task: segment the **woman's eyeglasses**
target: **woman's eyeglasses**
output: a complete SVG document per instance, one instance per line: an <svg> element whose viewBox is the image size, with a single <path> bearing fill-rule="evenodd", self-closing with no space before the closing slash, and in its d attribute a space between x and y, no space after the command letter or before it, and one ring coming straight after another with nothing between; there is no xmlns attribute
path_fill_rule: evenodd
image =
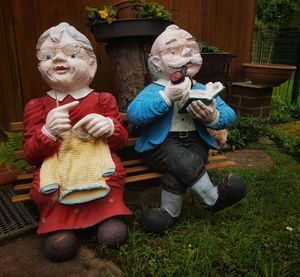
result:
<svg viewBox="0 0 300 277"><path fill-rule="evenodd" d="M77 43L70 43L72 44L68 44L62 47L57 47L46 49L39 50L37 53L37 58L41 61L45 61L53 59L54 55L55 57L56 51L57 49L61 49L63 53L69 57L70 57L74 56L75 59L75 56L75 55L79 53L82 47L82 46Z"/></svg>

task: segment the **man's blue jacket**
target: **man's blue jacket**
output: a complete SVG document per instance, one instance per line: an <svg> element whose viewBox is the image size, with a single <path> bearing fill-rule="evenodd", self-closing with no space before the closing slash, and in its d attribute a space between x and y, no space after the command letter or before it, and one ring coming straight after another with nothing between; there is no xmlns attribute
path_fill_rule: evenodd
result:
<svg viewBox="0 0 300 277"><path fill-rule="evenodd" d="M135 125L143 127L141 136L139 138L136 144L135 150L138 152L143 152L151 150L155 148L165 140L171 127L173 108L168 106L168 105L159 92L165 90L164 86L156 83L152 83L143 89L129 105L127 111L129 121ZM230 108L219 96L216 98L217 108L220 114L218 122L209 128L216 130L218 130L226 128L233 124L237 116L232 108ZM194 122L197 132L205 144L210 148L216 148L216 143L213 137L206 130L207 126L204 126L199 120L194 120ZM195 83L191 89L206 89L203 85L199 83Z"/></svg>

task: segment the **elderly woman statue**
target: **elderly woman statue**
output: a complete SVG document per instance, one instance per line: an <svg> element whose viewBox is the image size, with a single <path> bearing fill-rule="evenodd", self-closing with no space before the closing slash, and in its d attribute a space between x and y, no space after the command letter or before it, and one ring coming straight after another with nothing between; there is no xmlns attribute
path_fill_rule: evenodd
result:
<svg viewBox="0 0 300 277"><path fill-rule="evenodd" d="M180 113L180 101L192 90L208 91L208 87L196 82L192 78L199 70L202 64L202 60L196 40L191 34L175 25L170 25L153 43L148 61L149 68L155 78L154 82L142 90L130 104L127 111L129 120L134 124L142 127L142 133L135 147L136 151L140 152L146 163L155 170L163 172L161 199L161 207L147 210L141 215L140 222L145 230L154 233L162 234L175 223L180 214L185 192L190 189L207 211L216 212L231 206L241 200L245 196L246 185L241 177L231 174L221 180L218 186L213 185L205 168L209 149L217 147L213 137L207 132L207 128L218 130L225 128L233 124L235 120L235 112L218 96L210 104L206 105L200 100L191 102L186 109L186 113ZM182 75L182 79L176 77Z"/></svg>
<svg viewBox="0 0 300 277"><path fill-rule="evenodd" d="M96 56L88 39L81 33L67 23L61 23L43 32L36 46L39 63L38 67L42 77L51 89L45 96L29 101L25 107L24 118L25 131L24 136L24 150L26 160L35 166L34 176L30 196L39 209L40 215L38 234L48 234L45 243L45 253L52 261L60 261L70 258L78 252L76 230L97 226L97 236L99 243L115 247L127 241L127 227L119 217L132 214L124 203L123 196L125 172L116 151L127 145L128 136L120 121L120 116L115 99L112 95L106 92L97 92L89 87L97 68ZM109 166L112 170L109 174L105 174L103 167L105 163L104 158L109 162Z"/></svg>

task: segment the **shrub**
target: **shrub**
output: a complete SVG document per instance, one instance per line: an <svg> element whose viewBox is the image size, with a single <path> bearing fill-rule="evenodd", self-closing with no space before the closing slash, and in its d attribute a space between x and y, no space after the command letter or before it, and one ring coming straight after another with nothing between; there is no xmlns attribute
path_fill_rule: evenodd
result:
<svg viewBox="0 0 300 277"><path fill-rule="evenodd" d="M235 149L240 149L245 147L251 143L257 142L258 138L264 133L264 130L262 124L262 119L257 117L243 117L239 115L238 115L237 119L234 125L229 128L229 132L228 143Z"/></svg>
<svg viewBox="0 0 300 277"><path fill-rule="evenodd" d="M300 107L295 104L290 104L286 102L286 101L279 97L273 96L272 101L272 109L270 114L268 117L268 121L271 123L283 123L291 121L295 119L299 119L300 117Z"/></svg>
<svg viewBox="0 0 300 277"><path fill-rule="evenodd" d="M291 156L297 160L299 163L300 161L300 139L296 137L291 135L287 132L279 128L275 127L267 127L266 129L266 133L278 146L282 152Z"/></svg>

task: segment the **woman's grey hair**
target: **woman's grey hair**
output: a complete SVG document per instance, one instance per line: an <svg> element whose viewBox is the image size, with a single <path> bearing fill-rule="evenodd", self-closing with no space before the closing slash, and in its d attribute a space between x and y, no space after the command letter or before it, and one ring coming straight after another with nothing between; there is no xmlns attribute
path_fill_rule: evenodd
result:
<svg viewBox="0 0 300 277"><path fill-rule="evenodd" d="M93 48L88 38L81 33L75 28L68 23L64 22L62 22L56 26L52 27L44 32L39 38L36 47L36 51L40 50L41 47L44 42L49 38L53 41L55 42L59 42L64 31L68 34L74 39L86 50L87 50L87 54L93 59L96 60L96 56L94 52Z"/></svg>

